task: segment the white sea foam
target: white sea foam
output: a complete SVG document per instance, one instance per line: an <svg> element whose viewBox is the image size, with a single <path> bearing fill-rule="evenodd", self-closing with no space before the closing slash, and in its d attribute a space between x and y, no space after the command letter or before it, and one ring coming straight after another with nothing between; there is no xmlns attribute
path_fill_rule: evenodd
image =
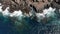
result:
<svg viewBox="0 0 60 34"><path fill-rule="evenodd" d="M2 12L3 16L9 16L10 14L8 10L10 8L8 7L3 11Z"/></svg>
<svg viewBox="0 0 60 34"><path fill-rule="evenodd" d="M16 16L14 17L21 16L22 16L22 11L20 9L19 11L15 11L12 13L10 13L10 17Z"/></svg>
<svg viewBox="0 0 60 34"><path fill-rule="evenodd" d="M48 9L43 10L43 14L47 16L48 17L52 16L53 14L54 16L54 12L56 9L55 8L53 9L52 7L48 7L50 8Z"/></svg>
<svg viewBox="0 0 60 34"><path fill-rule="evenodd" d="M51 7L47 8L49 9L45 9L44 8L43 13L37 13L33 11L29 12L29 15L25 15L26 16L30 16L28 17L35 15L36 15L37 19L40 20L46 17L53 16L54 15L55 7L54 9ZM7 7L4 11L1 9L2 7L2 5L0 5L0 12L4 15L2 16L7 16L14 17L18 17L18 15L21 19L23 15L24 16L22 13L22 11L21 10L17 11L15 11L12 13L11 13L8 11L9 7Z"/></svg>
<svg viewBox="0 0 60 34"><path fill-rule="evenodd" d="M0 12L2 12L2 6L0 6Z"/></svg>
<svg viewBox="0 0 60 34"><path fill-rule="evenodd" d="M21 16L22 16L22 11L21 10L17 11L15 11L12 13L11 13L8 11L9 7L7 7L3 12L2 7L2 5L0 5L0 11L3 15L4 16L8 16L12 17L16 16L14 17Z"/></svg>
<svg viewBox="0 0 60 34"><path fill-rule="evenodd" d="M55 7L54 9L51 7L47 8L49 9L45 9L44 8L43 13L35 13L37 17L37 21L40 22L41 20L42 19L46 17L49 18L47 17L51 17L55 15L54 10L55 12Z"/></svg>
<svg viewBox="0 0 60 34"><path fill-rule="evenodd" d="M38 17L43 16L41 17L45 17L45 15L49 16L54 13L55 9L54 7L54 9L51 7L47 8L49 9L45 9L44 8L43 13L36 13L37 18Z"/></svg>

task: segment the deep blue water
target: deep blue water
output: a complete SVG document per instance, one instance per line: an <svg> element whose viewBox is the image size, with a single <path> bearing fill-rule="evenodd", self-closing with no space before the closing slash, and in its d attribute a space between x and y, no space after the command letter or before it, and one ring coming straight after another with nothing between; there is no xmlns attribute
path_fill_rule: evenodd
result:
<svg viewBox="0 0 60 34"><path fill-rule="evenodd" d="M30 31L29 30L27 31L26 29L22 29L24 30L20 32L19 30L18 32L16 28L14 28L14 23L10 18L6 17L4 17L1 13L0 15L0 34L29 34ZM29 18L25 18L26 22L29 23L29 26L34 27L36 25L36 21L32 20Z"/></svg>
<svg viewBox="0 0 60 34"><path fill-rule="evenodd" d="M54 31L59 29L59 32L57 32L59 33L55 32L56 33L59 34L60 30L60 27L57 26L60 26L60 18L59 14L56 13L56 16L52 18L51 16L51 20L47 21L47 23L45 24L41 23L43 22L38 22L34 19L29 18L27 17L23 19L24 21L25 19L25 22L23 21L24 25L23 24L24 28L23 27L21 31L20 28L22 27L14 27L17 25L14 25L14 20L13 22L10 18L6 17L4 17L0 12L0 34L39 34L37 33L42 34L50 34L48 33L54 34L54 32ZM28 25L25 25L26 24Z"/></svg>

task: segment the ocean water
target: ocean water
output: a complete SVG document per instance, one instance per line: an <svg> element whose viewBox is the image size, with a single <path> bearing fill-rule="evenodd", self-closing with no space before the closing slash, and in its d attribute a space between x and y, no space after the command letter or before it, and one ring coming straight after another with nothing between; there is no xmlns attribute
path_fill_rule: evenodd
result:
<svg viewBox="0 0 60 34"><path fill-rule="evenodd" d="M30 14L32 14L31 16L27 16L22 14L22 13L20 9L19 11L16 11L12 13L9 13L9 11L7 9L9 9L9 7L7 7L5 11L2 11L1 7L2 8L2 6L0 6L0 34L60 34L60 13L59 13L59 10L57 10L56 8L52 8L52 7L48 8L48 9L45 9L43 10L44 12L43 13L36 13L33 11L33 13L35 13L35 14L32 14L31 11ZM42 21L41 20L44 19L45 17L47 18L47 21L45 23L44 20ZM36 16L36 18L34 18ZM37 18L37 19L36 18Z"/></svg>

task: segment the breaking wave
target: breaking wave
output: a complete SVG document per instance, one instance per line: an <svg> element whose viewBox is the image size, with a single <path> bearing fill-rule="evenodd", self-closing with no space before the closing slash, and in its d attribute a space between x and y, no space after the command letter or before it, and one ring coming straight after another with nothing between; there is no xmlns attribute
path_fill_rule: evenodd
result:
<svg viewBox="0 0 60 34"><path fill-rule="evenodd" d="M13 13L11 13L8 11L9 7L7 7L3 12L2 7L3 5L0 4L0 28L2 28L0 29L1 31L0 31L0 33L2 33L3 34L6 33L6 34L50 34L51 33L51 34L59 34L60 31L60 12L59 12L59 9L53 8L52 7L49 7L48 9L45 9L43 10L43 13L36 13L36 12L34 12L34 10L30 12L29 12L29 14L27 14L26 13L24 15L20 9L19 11L14 11ZM2 30L1 30L2 29ZM4 32L4 33L3 32Z"/></svg>

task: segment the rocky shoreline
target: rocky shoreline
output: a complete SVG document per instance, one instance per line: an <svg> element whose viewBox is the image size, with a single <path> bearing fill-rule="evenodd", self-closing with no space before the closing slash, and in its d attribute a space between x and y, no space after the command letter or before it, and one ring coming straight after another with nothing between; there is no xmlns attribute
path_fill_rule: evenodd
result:
<svg viewBox="0 0 60 34"><path fill-rule="evenodd" d="M39 13L40 12L41 13L43 9L50 7L55 7L53 8L57 7L55 8L60 8L60 5L59 0L0 0L0 4L1 2L3 6L4 5L2 9L5 10L7 8L5 7L10 7L9 11L12 13L13 12L16 10L22 10L23 13L28 13L28 15L31 9L31 6L35 11L35 12Z"/></svg>

